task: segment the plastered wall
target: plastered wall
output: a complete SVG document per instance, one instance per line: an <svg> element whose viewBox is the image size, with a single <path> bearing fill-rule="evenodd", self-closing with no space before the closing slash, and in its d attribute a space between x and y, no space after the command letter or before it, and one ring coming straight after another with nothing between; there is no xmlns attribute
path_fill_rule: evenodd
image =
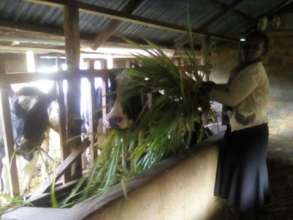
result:
<svg viewBox="0 0 293 220"><path fill-rule="evenodd" d="M213 146L204 148L172 169L168 170L142 187L128 194L128 199L123 198L116 200L92 215L88 220L175 220L200 220L211 219L217 212L219 205L213 194L216 170L217 154L217 148Z"/></svg>

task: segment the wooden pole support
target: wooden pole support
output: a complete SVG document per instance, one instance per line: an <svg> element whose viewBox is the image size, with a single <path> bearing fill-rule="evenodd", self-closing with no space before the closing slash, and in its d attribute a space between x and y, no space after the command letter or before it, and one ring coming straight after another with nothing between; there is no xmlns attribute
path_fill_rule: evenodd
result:
<svg viewBox="0 0 293 220"><path fill-rule="evenodd" d="M1 126L4 144L5 149L6 161L7 165L8 163L8 174L7 178L8 178L9 189L10 195L14 196L19 194L19 185L17 167L16 162L16 158L14 154L14 145L13 136L10 106L9 101L8 86L3 85L0 89L0 104ZM1 72L5 72L5 70L4 63L1 63L0 66Z"/></svg>
<svg viewBox="0 0 293 220"><path fill-rule="evenodd" d="M75 0L66 0L64 6L64 23L65 45L68 71L75 75L78 74L79 65L80 59L80 44L79 21L79 11L77 3ZM76 137L81 134L80 125L81 127L80 110L80 79L73 79L68 82L68 95L67 99L68 109L67 121L68 133L68 138ZM72 179L76 179L81 177L82 173L82 168L81 157L78 157L73 167ZM73 148L80 146L80 138L75 141Z"/></svg>

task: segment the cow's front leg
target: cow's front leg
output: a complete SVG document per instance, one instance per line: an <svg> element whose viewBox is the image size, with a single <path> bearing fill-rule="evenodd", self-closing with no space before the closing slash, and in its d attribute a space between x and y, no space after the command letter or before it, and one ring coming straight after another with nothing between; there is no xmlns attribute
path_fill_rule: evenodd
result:
<svg viewBox="0 0 293 220"><path fill-rule="evenodd" d="M41 176L41 180L43 181L50 178L49 169L49 164L48 160L49 154L48 156L49 150L49 134L50 130L48 129L49 130L45 132L45 136L43 141L41 145Z"/></svg>
<svg viewBox="0 0 293 220"><path fill-rule="evenodd" d="M38 159L39 155L39 152L34 152L33 157L31 161L26 161L24 166L22 170L23 178L23 179L21 182L21 193L24 194L28 192L29 192L31 183L33 177L36 172Z"/></svg>

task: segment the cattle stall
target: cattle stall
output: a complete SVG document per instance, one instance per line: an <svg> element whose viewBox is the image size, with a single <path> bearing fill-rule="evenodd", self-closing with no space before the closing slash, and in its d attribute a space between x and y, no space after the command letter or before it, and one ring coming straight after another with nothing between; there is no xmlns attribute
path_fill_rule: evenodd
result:
<svg viewBox="0 0 293 220"><path fill-rule="evenodd" d="M60 122L59 127L61 141L63 149L71 145L62 139L66 133L66 116L66 111L67 107L64 102L64 90L63 88L65 80L69 81L75 78L79 79L83 78L87 78L91 85L91 91L93 91L95 86L95 77L103 80L105 85L108 81L108 73L107 69L99 70L95 70L92 68L88 70L79 70L78 74L74 75L67 71L60 71L54 74L18 73L2 75L1 80L2 92L7 92L7 85L20 83L31 82L41 80L52 80L56 86L52 88L59 91L57 99L60 111ZM172 178L165 174L166 170L172 169L176 173L183 169L190 169L194 166L192 157L182 155L179 158L175 157L163 162L162 164L143 175L132 180L128 185L126 189L130 191L134 190L133 194L137 194L136 189L143 184L158 184L151 182L156 181L153 177L163 175L160 185L164 188L164 178ZM200 182L205 181L201 185L205 185L209 188L199 189L195 194L205 193L212 190L213 186L208 184L208 180L213 179L215 174L216 152L216 148L210 143L211 147L204 149L198 150L198 153L193 153L196 163L201 164L201 155L205 155L204 160L210 170L206 175L207 179L201 179ZM78 147L73 147L72 151L60 164L56 169L56 175L53 181L57 181L70 167L86 148L90 148L93 161L97 155L97 150L93 148L95 141L93 135L90 138L90 144L87 142L83 143ZM52 183L51 180L41 184L31 196L30 201L37 206L44 206L48 205L49 195L48 191ZM104 199L93 208L82 214L86 216L95 212L97 207L101 207L108 206L107 202L112 202L114 198L119 198L123 195L123 191L120 186L116 186L106 194ZM69 190L76 182L74 179L71 181L65 180L64 184L58 187L57 192L61 194ZM213 199L209 197L205 206L208 210L218 206ZM175 58L174 63L184 69L184 59L180 58ZM11 129L11 122L3 120L3 127L7 130ZM11 175L10 180L13 184L18 184L18 177ZM8 105L3 105L2 111L9 115L10 110ZM8 142L13 143L12 135L4 138ZM91 68L96 60L87 60ZM12 194L18 194L18 188L12 188ZM86 202L78 205L77 207L81 207L88 206ZM15 175L17 169L10 169L10 173ZM7 145L6 149L13 151L12 145ZM15 163L15 158L10 153L10 160ZM185 165L178 165L182 161L190 161ZM8 93L3 100L8 102ZM91 127L94 124L93 119L95 118L91 117ZM90 92L92 100L94 97L94 92ZM194 179L187 181L188 185L192 183ZM167 192L172 196L172 188ZM197 178L202 175L198 174L193 178ZM1 116L4 118L10 118L10 116ZM72 220L71 214L68 218ZM95 128L92 127L92 134ZM89 112L93 114L93 109ZM179 175L188 175L183 173ZM143 196L141 199L146 200ZM90 103L94 103L93 99ZM186 151L186 155L190 154ZM132 193L129 195L131 199ZM78 210L75 206L74 210ZM33 217L25 217L29 219ZM130 63L135 62L130 60ZM45 219L46 214L43 215ZM169 215L166 213L163 215ZM151 199L149 202L152 203ZM185 168L180 168L182 166Z"/></svg>
<svg viewBox="0 0 293 220"><path fill-rule="evenodd" d="M68 129L67 126L68 120L66 120L66 115L68 114L66 111L67 107L64 102L64 95L63 91L64 81L72 79L71 77L92 79L91 82L94 83L94 77L98 78L103 79L107 81L107 71L98 71L91 70L87 71L81 71L79 75L75 76L68 72L60 72L55 75L33 74L22 74L22 73L6 75L1 77L2 111L3 124L2 123L5 136L3 137L5 144L6 151L11 153L6 154L8 159L12 165L9 170L10 175L8 179L11 184L10 193L14 195L19 193L17 170L15 163L16 159L13 152L14 140L13 138L10 118L10 113L11 111L9 103L9 98L8 90L10 84L23 83L31 82L41 80L39 79L53 80L55 85L54 90L58 89L59 92L56 98L58 103L60 112L59 116L59 128L56 128L59 130L64 161L62 163L57 169L59 170L56 175L58 179L65 171L76 159L83 151L85 147L88 147L88 143L84 144L86 146L79 147L71 153L70 151L68 156L64 151L68 148L68 144L72 145L72 143L67 143L64 139ZM91 141L91 147L94 143L94 139L92 136ZM93 122L90 123L92 129L94 130L93 126ZM91 135L94 136L93 133L95 131L91 131ZM91 89L95 88L94 84ZM89 120L93 120L92 116ZM90 115L92 112L90 110ZM68 182L67 180L64 182Z"/></svg>
<svg viewBox="0 0 293 220"><path fill-rule="evenodd" d="M0 0L0 97L1 129L0 144L5 144L0 150L0 161L6 155L7 176L9 192L13 202L18 203L18 196L25 181L18 178L23 174L17 163L15 146L25 146L27 140L21 137L16 140L14 136L14 113L22 114L25 112L12 110L11 104L14 100L10 86L14 84L37 82L41 80L49 80L53 85L53 90L59 110L57 129L59 130L58 140L61 145L61 160L52 175L26 198L30 205L9 210L0 219L40 219L101 219L105 220L128 219L159 220L164 219L203 220L234 219L233 212L224 205L224 201L214 196L215 181L218 158L218 149L223 137L221 132L189 147L183 142L180 153L170 154L152 167L134 176L127 176L124 169L133 165L123 157L131 155L123 148L119 149L121 154L112 154L107 158L110 165L116 157L121 165L119 172L121 179L101 194L83 198L75 204L68 202L67 206L60 205L59 201L68 195L76 187L94 190L84 184L83 180L89 177L97 181L98 173L91 173L91 168L97 165L104 152L98 142L104 138L97 136L98 130L95 105L98 99L102 109L98 117L102 122L112 110L114 89L111 76L112 71L138 73L134 71L142 67L145 60L138 56L141 51L147 48L153 55L162 52L157 64L164 60L172 64L170 69L182 73L179 77L192 79L188 84L197 83L199 77L204 82L210 80L218 84L228 83L228 75L240 60L239 47L246 47L246 34L257 30L264 32L268 37L271 50L263 60L271 85L271 99L268 105L269 130L268 163L272 200L260 213L259 219L293 219L292 132L292 109L293 97L291 91L293 62L292 25L293 4L292 0L229 1L219 0L182 0L178 1L152 0L14 0ZM57 68L55 73L40 74L49 70L25 70L22 53L32 52L46 59L54 57L53 61ZM217 122L208 128L216 133L223 128ZM48 101L45 95L39 95L43 98L38 106L46 106ZM35 90L20 90L20 95L34 94ZM222 107L215 102L215 108L221 109L216 119L222 116ZM22 98L25 102L20 107L34 105ZM163 88L155 94L160 97L165 92ZM140 151L140 159L149 153L146 151ZM210 122L201 117L198 121L203 124ZM34 109L34 113L43 113L42 108ZM142 94L140 98L147 100L149 94ZM179 103L182 97L170 98ZM4 59L11 61L10 65L4 65ZM202 106L198 106L192 110L202 111ZM171 139L168 133L160 139ZM161 118L171 112L166 111L161 114ZM13 60L13 56L21 56L19 60ZM192 141L192 135L188 135L186 139ZM109 174L106 183L111 182ZM121 121L119 117L113 117L117 121ZM42 65L42 61L38 60L38 65ZM29 159L33 155L24 155ZM146 76L142 81L149 81ZM86 124L81 118L86 117ZM30 120L36 124L40 121ZM2 209L0 197L0 214ZM102 123L102 131L106 130Z"/></svg>

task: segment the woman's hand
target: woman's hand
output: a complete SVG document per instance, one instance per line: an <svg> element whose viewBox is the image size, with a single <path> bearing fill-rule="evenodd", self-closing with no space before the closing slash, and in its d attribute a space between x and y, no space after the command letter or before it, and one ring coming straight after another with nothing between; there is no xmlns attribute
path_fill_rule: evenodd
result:
<svg viewBox="0 0 293 220"><path fill-rule="evenodd" d="M212 89L216 86L216 85L217 84L212 81L208 81L206 82L202 82L200 90L203 90L200 92L203 92L205 94L209 94Z"/></svg>
<svg viewBox="0 0 293 220"><path fill-rule="evenodd" d="M214 88L216 84L214 82L210 81L206 82L202 82L198 92L198 94L197 98L198 102L204 111L209 109L209 99L210 93L212 89L213 88Z"/></svg>

